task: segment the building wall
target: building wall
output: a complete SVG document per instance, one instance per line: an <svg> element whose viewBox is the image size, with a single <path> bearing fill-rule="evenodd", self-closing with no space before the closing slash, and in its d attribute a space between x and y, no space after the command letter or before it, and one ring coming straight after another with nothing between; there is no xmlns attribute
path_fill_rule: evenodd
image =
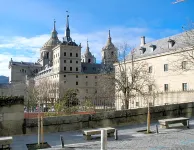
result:
<svg viewBox="0 0 194 150"><path fill-rule="evenodd" d="M155 85L157 86L154 89L155 92L164 92L165 90L164 86L165 84L168 84L168 91L165 92L170 92L170 91L177 91L177 92L180 92L183 91L183 83L187 83L187 90L194 89L194 79L193 78L194 71L192 66L191 63L187 62L187 69L182 69L182 63L183 61L188 61L183 59L183 54L180 53L172 53L173 52L163 53L155 56L145 57L134 60L134 69L136 64L147 63L147 69L149 71L149 67L152 66L152 72L150 73L151 76L155 80ZM165 101L162 101L162 96L161 95L158 97L157 102L158 104L164 105L165 103L169 103L170 101L173 101L173 98L170 99L169 97ZM131 68L131 61L126 62L127 69L129 70L128 68ZM115 69L116 69L116 77L118 72L119 73L118 69L119 69L119 67L118 64L115 64ZM183 97L188 97L186 93L182 95L186 95L182 97L182 99L179 102L185 102L186 101ZM164 64L167 64L168 65L168 71L164 71ZM119 100L121 104L121 97L118 96L116 96L117 99L117 104ZM191 96L189 96L190 98L187 99L187 101L191 101ZM144 106L146 106L147 105L147 101ZM134 105L134 104L130 104L130 105ZM185 55L187 52L185 52ZM128 74L130 74L129 72Z"/></svg>

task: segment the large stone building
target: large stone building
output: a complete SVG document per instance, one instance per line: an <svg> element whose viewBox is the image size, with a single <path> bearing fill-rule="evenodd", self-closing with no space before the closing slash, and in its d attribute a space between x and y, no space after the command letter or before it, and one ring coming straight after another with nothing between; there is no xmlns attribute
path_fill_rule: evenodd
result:
<svg viewBox="0 0 194 150"><path fill-rule="evenodd" d="M153 78L155 86L153 87L147 87L147 90L151 90L157 93L154 99L149 97L151 105L161 105L173 103L178 103L192 101L194 100L194 91L193 93L194 85L194 77L193 79L194 72L193 68L194 62L194 30L189 30L191 31L186 31L182 33L161 39L147 43L146 43L144 35L140 41L140 46L135 48L133 54L133 59L131 52L128 56L126 63L127 68L132 68L132 59L134 63L134 66L139 63L147 63L147 73ZM129 104L131 108L143 107L147 105L147 101L145 102L142 97L137 96L137 97L131 100ZM124 105L120 97L117 97L117 101L120 105L118 109L121 109L122 105ZM119 63L115 63L115 74L119 73ZM130 78L131 73L128 73L128 77Z"/></svg>
<svg viewBox="0 0 194 150"><path fill-rule="evenodd" d="M61 42L58 38L55 23L52 31L50 39L44 44L40 50L40 57L37 62L33 63L29 62L18 62L11 60L9 64L10 72L11 72L10 79L10 83L13 85L20 83L24 89L19 92L13 93L11 94L16 95L25 95L27 88L26 83L30 83L42 86L41 89L47 89L49 85L47 85L52 83L52 88L57 85L56 89L49 90L50 96L56 99L63 95L65 90L70 89L78 89L80 98L91 97L98 94L98 81L101 76L100 73L105 68L109 68L109 70L114 71L113 66L114 60L115 62L116 49L111 39L109 30L109 34L107 44L102 49L102 63L96 63L96 59L94 55L90 52L88 41L87 42L87 46L84 54L81 55L81 43L77 44L72 38L70 33L69 19L69 15L67 15L66 28L65 32L65 36Z"/></svg>

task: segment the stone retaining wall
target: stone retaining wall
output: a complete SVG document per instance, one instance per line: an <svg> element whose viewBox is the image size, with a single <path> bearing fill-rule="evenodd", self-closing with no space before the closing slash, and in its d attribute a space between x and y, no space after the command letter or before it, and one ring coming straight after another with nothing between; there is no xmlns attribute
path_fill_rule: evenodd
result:
<svg viewBox="0 0 194 150"><path fill-rule="evenodd" d="M24 105L22 104L16 104L12 105L4 106L0 107L0 136L5 136L19 134L23 134L22 127L24 119Z"/></svg>
<svg viewBox="0 0 194 150"><path fill-rule="evenodd" d="M139 108L141 109L124 110L116 111L112 111L101 113L92 114L74 115L70 116L50 117L44 118L44 132L57 132L73 130L77 130L86 128L105 127L109 126L113 127L116 126L134 124L141 123L145 123L147 118L147 108ZM164 118L178 117L181 116L190 117L194 116L194 103L192 102L190 103L186 103L170 105L153 107L150 108L151 115L151 119L152 121ZM26 126L26 133L28 134L37 133L37 119L27 119Z"/></svg>

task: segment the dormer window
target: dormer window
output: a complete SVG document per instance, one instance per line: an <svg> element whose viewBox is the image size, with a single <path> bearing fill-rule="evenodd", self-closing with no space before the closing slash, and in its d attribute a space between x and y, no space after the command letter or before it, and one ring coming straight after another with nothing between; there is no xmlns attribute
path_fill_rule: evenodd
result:
<svg viewBox="0 0 194 150"><path fill-rule="evenodd" d="M174 40L170 39L168 41L168 47L171 48L174 46L175 42Z"/></svg>
<svg viewBox="0 0 194 150"><path fill-rule="evenodd" d="M152 45L152 44L149 46L152 52L153 51L156 49L156 45Z"/></svg>
<svg viewBox="0 0 194 150"><path fill-rule="evenodd" d="M146 50L146 48L142 47L140 49L141 54L144 54Z"/></svg>

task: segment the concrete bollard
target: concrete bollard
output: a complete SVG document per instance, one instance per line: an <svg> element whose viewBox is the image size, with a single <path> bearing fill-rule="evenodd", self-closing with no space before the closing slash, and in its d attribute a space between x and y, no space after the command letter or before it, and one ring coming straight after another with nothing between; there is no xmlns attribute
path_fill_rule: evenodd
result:
<svg viewBox="0 0 194 150"><path fill-rule="evenodd" d="M64 140L62 135L61 134L60 139L62 144L62 148L64 148Z"/></svg>
<svg viewBox="0 0 194 150"><path fill-rule="evenodd" d="M102 129L101 132L101 150L107 150L107 130Z"/></svg>
<svg viewBox="0 0 194 150"><path fill-rule="evenodd" d="M119 130L115 129L115 140L118 140L118 131Z"/></svg>
<svg viewBox="0 0 194 150"><path fill-rule="evenodd" d="M158 125L156 125L156 132L158 135Z"/></svg>

